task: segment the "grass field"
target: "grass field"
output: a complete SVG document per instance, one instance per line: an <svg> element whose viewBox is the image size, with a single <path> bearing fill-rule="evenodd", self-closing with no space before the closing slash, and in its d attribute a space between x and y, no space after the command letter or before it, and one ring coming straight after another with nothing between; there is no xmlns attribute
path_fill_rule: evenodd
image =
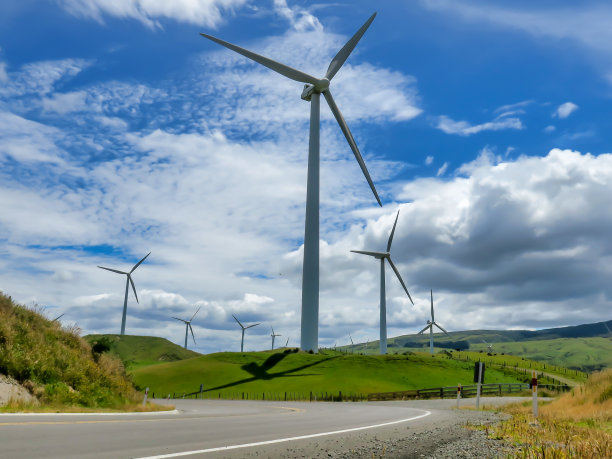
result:
<svg viewBox="0 0 612 459"><path fill-rule="evenodd" d="M233 398L242 393L250 394L249 398L261 398L262 393L271 394L295 393L308 394L312 392L318 394L328 393L359 394L407 390L463 384L472 384L474 363L452 359L442 353L433 357L426 353L378 356L346 355L339 352L328 351L318 354L296 353L279 351L240 353L216 353L180 361L135 369L131 373L135 384L141 388L148 387L158 395L190 393L199 390L200 384L204 386L204 397ZM509 368L498 367L487 369L486 383L513 383L526 381L526 376Z"/></svg>
<svg viewBox="0 0 612 459"><path fill-rule="evenodd" d="M166 339L157 337L124 335L117 335L113 334L101 335L92 334L84 337L85 340L92 344L100 341L109 343L110 353L115 355L120 358L128 370L133 370L145 366L154 365L186 359L192 358L202 354L186 349L171 342Z"/></svg>
<svg viewBox="0 0 612 459"><path fill-rule="evenodd" d="M436 336L434 352L439 352L445 349L455 348L448 343L469 343L469 351L487 351L487 346L482 339L493 345L493 353L510 355L543 362L552 365L590 372L612 367L612 338L608 336L541 339L524 339L518 331L467 331L451 333L451 337ZM415 352L426 352L429 348L429 338L421 335L406 335L389 339L388 353L401 353L407 350ZM378 340L373 342L355 344L354 352L369 355L378 354L379 350ZM344 346L339 349L350 352L350 346ZM541 336L552 336L551 332ZM512 337L517 340L507 340Z"/></svg>

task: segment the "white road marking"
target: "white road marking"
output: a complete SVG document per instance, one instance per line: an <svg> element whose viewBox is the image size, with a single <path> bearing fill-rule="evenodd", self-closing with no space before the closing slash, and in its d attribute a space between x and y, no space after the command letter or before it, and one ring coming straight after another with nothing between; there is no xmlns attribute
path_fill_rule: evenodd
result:
<svg viewBox="0 0 612 459"><path fill-rule="evenodd" d="M424 414L410 418L378 424L360 427L346 429L319 433L294 437L290 437L272 440L243 444L189 451L137 458L134 459L162 459L215 452L273 444L298 440L307 439L331 435L351 432L375 428L387 426L415 420L431 415L431 411L417 410L424 411Z"/></svg>

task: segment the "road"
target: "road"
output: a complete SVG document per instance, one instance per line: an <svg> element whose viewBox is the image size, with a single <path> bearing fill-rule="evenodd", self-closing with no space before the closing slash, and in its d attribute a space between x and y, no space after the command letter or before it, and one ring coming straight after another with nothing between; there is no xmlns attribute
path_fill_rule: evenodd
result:
<svg viewBox="0 0 612 459"><path fill-rule="evenodd" d="M360 434L389 436L408 425L421 428L439 424L466 413L448 408L456 406L456 401L449 400L402 402L348 403L300 403L206 400L173 400L177 410L173 412L124 414L0 414L0 457L5 458L95 458L183 457L242 457L253 454L260 454L264 457L292 457L287 448L298 448L310 455L313 448L332 442L340 449L351 447ZM508 402L511 398L487 398L483 404ZM473 398L461 402L466 405L474 404Z"/></svg>

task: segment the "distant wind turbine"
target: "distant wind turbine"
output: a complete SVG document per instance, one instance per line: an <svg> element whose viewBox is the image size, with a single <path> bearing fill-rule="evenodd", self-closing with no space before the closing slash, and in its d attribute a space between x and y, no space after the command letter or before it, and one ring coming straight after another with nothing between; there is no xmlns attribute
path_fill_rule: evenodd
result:
<svg viewBox="0 0 612 459"><path fill-rule="evenodd" d="M387 354L387 337L386 314L386 302L385 279L385 259L388 261L409 298L412 304L414 304L405 284L392 260L391 261L390 252L391 246L399 215L399 210L389 237L386 252L378 252L351 250L351 252L372 256L381 261L380 268L380 354Z"/></svg>
<svg viewBox="0 0 612 459"><path fill-rule="evenodd" d="M332 60L324 77L320 79L225 41L203 33L201 35L270 69L290 79L305 83L301 98L311 102L310 113L310 131L307 176L307 187L302 287L301 344L302 350L318 352L319 286L319 169L320 165L319 146L320 122L320 95L323 94L347 141L378 203L382 206L381 202L356 143L348 127L329 90L330 81L336 75L376 16L375 12L336 55Z"/></svg>
<svg viewBox="0 0 612 459"><path fill-rule="evenodd" d="M65 315L65 313L63 313L61 314L52 320L52 322L60 321L58 320Z"/></svg>
<svg viewBox="0 0 612 459"><path fill-rule="evenodd" d="M430 330L430 350L431 354L434 354L433 333L433 327L434 325L447 335L449 335L447 331L435 322L434 315L433 296L433 292L431 289L431 320L428 320L427 323L428 325L417 334L421 334L428 329Z"/></svg>
<svg viewBox="0 0 612 459"><path fill-rule="evenodd" d="M271 328L272 332L271 334L272 342L272 350L274 350L274 347L275 337L281 336L283 336L279 334L275 334L275 333L272 326Z"/></svg>
<svg viewBox="0 0 612 459"><path fill-rule="evenodd" d="M194 318L201 308L201 305L194 314L189 321L175 317L171 318L184 322L186 324L186 328L185 341L184 348L187 349L188 335L189 331L191 331L192 337L195 345L196 343L192 327L191 328L191 323Z"/></svg>
<svg viewBox="0 0 612 459"><path fill-rule="evenodd" d="M492 353L493 347L493 346L494 345L490 344L483 339L482 338L483 344L484 342L487 346L488 353Z"/></svg>
<svg viewBox="0 0 612 459"><path fill-rule="evenodd" d="M349 334L349 336L351 343L351 354L355 353L354 352L354 344L351 334Z"/></svg>
<svg viewBox="0 0 612 459"><path fill-rule="evenodd" d="M288 337L286 341L285 347L288 347L289 337Z"/></svg>
<svg viewBox="0 0 612 459"><path fill-rule="evenodd" d="M243 347L245 330L256 326L260 324L260 323L253 324L246 327L244 327L240 321L232 314L233 317L240 326L242 331L241 346L241 352L243 352Z"/></svg>
<svg viewBox="0 0 612 459"><path fill-rule="evenodd" d="M146 256L141 259L138 263L134 265L132 269L128 272L120 271L115 269L99 266L97 267L99 268L114 272L119 274L123 274L127 276L125 294L123 311L121 329L121 335L125 335L125 329L127 308L127 304L129 288L130 284L131 284L137 303L139 302L138 299L134 283L132 279L131 275L138 267L151 253L150 251Z"/></svg>

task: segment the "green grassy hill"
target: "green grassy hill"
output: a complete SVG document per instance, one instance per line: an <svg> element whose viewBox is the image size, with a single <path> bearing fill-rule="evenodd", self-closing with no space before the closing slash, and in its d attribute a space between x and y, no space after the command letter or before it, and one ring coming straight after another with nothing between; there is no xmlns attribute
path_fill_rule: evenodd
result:
<svg viewBox="0 0 612 459"><path fill-rule="evenodd" d="M201 383L204 387L205 397L215 397L229 398L243 392L261 398L262 393L270 394L297 393L307 394L311 391L318 394L328 393L361 394L376 392L398 391L472 383L474 362L455 360L442 353L433 357L425 353L378 356L346 355L328 351L318 354L285 352L279 351L240 353L216 353L181 361L139 368L132 372L134 383L141 388L148 387L159 396L174 393L178 395L198 391ZM487 369L486 382L525 382L531 376L500 365Z"/></svg>
<svg viewBox="0 0 612 459"><path fill-rule="evenodd" d="M535 360L540 360L547 363L589 372L612 367L612 321L533 331L525 330L480 330L449 332L448 336L439 333L434 336L435 353L445 349L456 349L480 351L487 351L487 346L483 341L493 345L494 353L504 353ZM429 335L404 335L388 339L388 353L401 353L407 350L414 351L426 351L429 347ZM379 345L377 340L366 344L362 343L355 344L353 351L370 355L378 353ZM344 346L339 349L350 352L350 346Z"/></svg>
<svg viewBox="0 0 612 459"><path fill-rule="evenodd" d="M123 335L108 334L104 335L98 334L93 334L83 337L91 344L102 343L104 347L108 346L110 353L115 355L120 358L128 370L133 370L140 367L193 358L202 354L186 349L171 342L166 339L158 337Z"/></svg>
<svg viewBox="0 0 612 459"><path fill-rule="evenodd" d="M114 357L93 352L91 346L78 335L79 330L75 328L63 328L59 322L49 320L35 308L29 308L14 303L11 298L0 293L0 373L12 377L25 387L44 405L62 407L71 406L90 407L123 408L141 399L126 376L123 365ZM20 408L17 403L14 408Z"/></svg>

